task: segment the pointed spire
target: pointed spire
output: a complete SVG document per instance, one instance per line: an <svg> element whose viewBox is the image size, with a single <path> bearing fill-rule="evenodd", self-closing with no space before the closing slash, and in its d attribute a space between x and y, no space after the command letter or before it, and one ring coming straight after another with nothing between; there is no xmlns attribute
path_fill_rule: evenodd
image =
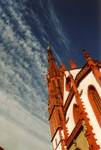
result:
<svg viewBox="0 0 101 150"><path fill-rule="evenodd" d="M49 63L53 61L55 62L55 59L52 53L51 47L49 47L47 48L48 54L48 61Z"/></svg>
<svg viewBox="0 0 101 150"><path fill-rule="evenodd" d="M91 60L91 58L88 52L84 49L82 49L83 55L86 61L88 61L90 58Z"/></svg>
<svg viewBox="0 0 101 150"><path fill-rule="evenodd" d="M62 63L59 68L60 72L63 72L67 70L65 65L66 64Z"/></svg>
<svg viewBox="0 0 101 150"><path fill-rule="evenodd" d="M52 51L50 47L47 48L48 52L48 72L50 76L50 77L54 76L58 74L58 68L56 64L55 59L52 53Z"/></svg>
<svg viewBox="0 0 101 150"><path fill-rule="evenodd" d="M70 69L76 69L77 67L77 65L73 59L72 58L69 62L70 66Z"/></svg>

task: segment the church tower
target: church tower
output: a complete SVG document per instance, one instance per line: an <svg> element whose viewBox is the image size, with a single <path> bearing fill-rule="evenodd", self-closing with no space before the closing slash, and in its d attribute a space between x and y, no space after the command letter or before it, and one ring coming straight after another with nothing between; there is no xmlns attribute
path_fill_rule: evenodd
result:
<svg viewBox="0 0 101 150"><path fill-rule="evenodd" d="M86 61L86 64L81 68L77 68L76 63L75 65L74 61L70 61L70 63L71 69L68 71L63 63L61 66L62 67L58 67L55 61L55 59L52 53L50 47L48 50L48 73L47 77L48 85L49 100L48 107L49 117L49 121L51 133L51 140L53 148L53 150L101 150L101 62L93 60L85 50L83 50L83 54Z"/></svg>
<svg viewBox="0 0 101 150"><path fill-rule="evenodd" d="M63 76L61 76L62 72L65 68L63 66L59 69L56 64L54 57L52 54L50 47L48 50L48 65L49 63L47 79L48 79L48 86L49 98L48 109L49 115L49 119L51 134L51 141L53 146L53 150L57 149L58 150L66 150L66 144L67 134L66 123L63 110Z"/></svg>

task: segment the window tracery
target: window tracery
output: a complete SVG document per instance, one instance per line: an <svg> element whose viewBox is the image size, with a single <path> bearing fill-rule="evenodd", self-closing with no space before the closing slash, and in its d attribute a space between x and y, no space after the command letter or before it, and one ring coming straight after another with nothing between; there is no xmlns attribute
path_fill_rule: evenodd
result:
<svg viewBox="0 0 101 150"><path fill-rule="evenodd" d="M93 85L90 85L88 88L88 96L89 100L94 112L100 126L101 128L101 98L96 89Z"/></svg>

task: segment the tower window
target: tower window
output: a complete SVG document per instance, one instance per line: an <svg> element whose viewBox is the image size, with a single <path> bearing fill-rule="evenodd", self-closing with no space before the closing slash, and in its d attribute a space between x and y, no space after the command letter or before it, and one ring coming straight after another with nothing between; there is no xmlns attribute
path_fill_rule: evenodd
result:
<svg viewBox="0 0 101 150"><path fill-rule="evenodd" d="M75 123L76 125L78 121L80 116L79 117L80 111L79 106L76 104L74 104L73 107L73 114Z"/></svg>
<svg viewBox="0 0 101 150"><path fill-rule="evenodd" d="M94 112L100 126L101 128L101 98L98 93L96 89L93 85L90 85L88 88L88 96L89 100Z"/></svg>
<svg viewBox="0 0 101 150"><path fill-rule="evenodd" d="M66 85L65 83L66 91L69 91L71 86L71 81L70 77L67 77L66 80Z"/></svg>

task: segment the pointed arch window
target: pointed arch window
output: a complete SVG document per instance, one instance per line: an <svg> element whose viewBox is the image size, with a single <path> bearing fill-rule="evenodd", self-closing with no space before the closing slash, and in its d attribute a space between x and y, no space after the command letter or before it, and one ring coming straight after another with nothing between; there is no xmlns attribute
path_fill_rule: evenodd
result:
<svg viewBox="0 0 101 150"><path fill-rule="evenodd" d="M93 85L90 85L88 88L88 96L89 100L94 112L100 126L101 128L101 98L96 89Z"/></svg>
<svg viewBox="0 0 101 150"><path fill-rule="evenodd" d="M69 91L71 86L71 81L70 77L67 77L66 79L65 88L66 86L66 91Z"/></svg>
<svg viewBox="0 0 101 150"><path fill-rule="evenodd" d="M76 104L74 104L73 107L73 115L75 124L77 124L78 120L79 122L80 114L80 110L78 105Z"/></svg>

